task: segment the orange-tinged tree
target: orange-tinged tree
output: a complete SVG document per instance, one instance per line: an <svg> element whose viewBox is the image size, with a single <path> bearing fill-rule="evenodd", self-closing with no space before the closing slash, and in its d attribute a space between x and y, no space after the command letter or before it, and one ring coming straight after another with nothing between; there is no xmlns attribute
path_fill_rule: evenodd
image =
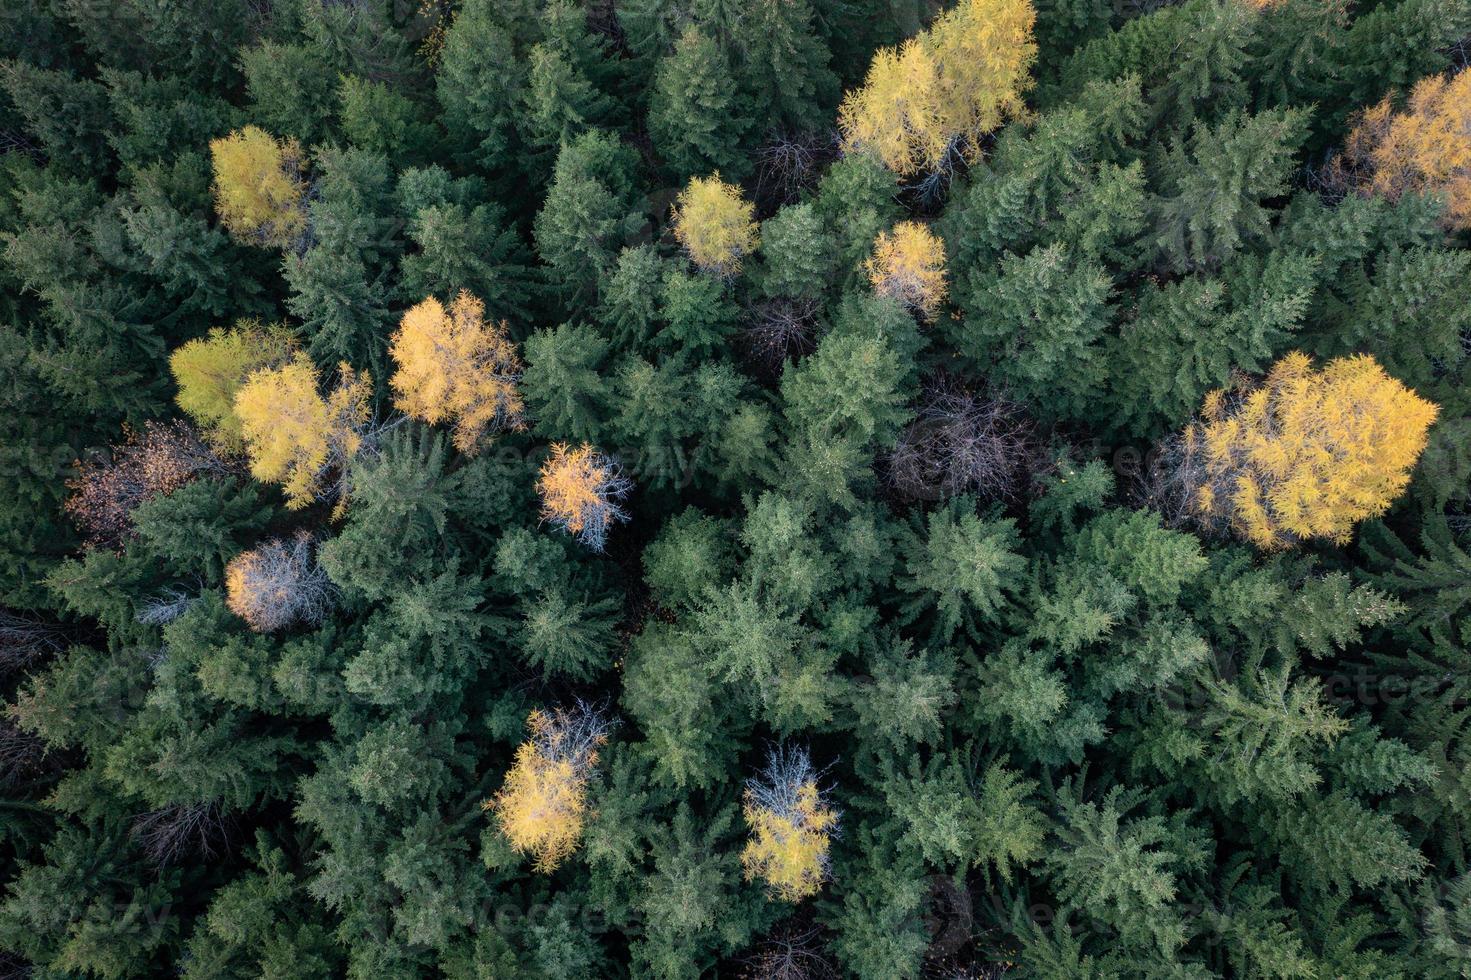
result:
<svg viewBox="0 0 1471 980"><path fill-rule="evenodd" d="M595 709L580 702L571 709L533 710L528 717L529 739L522 744L499 792L482 807L494 813L501 831L516 852L533 857L537 872L552 872L577 849L588 812L587 786L611 727L609 721Z"/></svg>
<svg viewBox="0 0 1471 980"><path fill-rule="evenodd" d="M433 296L406 311L389 347L396 369L390 380L397 407L409 416L434 424L450 419L454 422L454 444L463 452L474 453L486 431L522 428L524 404L517 386L523 367L505 321L486 323L484 303L467 291L461 291L448 309Z"/></svg>
<svg viewBox="0 0 1471 980"><path fill-rule="evenodd" d="M872 255L865 261L865 268L872 286L877 293L894 298L926 319L933 319L947 295L944 244L925 225L909 220L896 225L891 232L880 232L875 240Z"/></svg>
<svg viewBox="0 0 1471 980"><path fill-rule="evenodd" d="M185 422L160 423L146 422L142 430L128 430L126 442L112 448L107 458L95 458L79 464L77 475L66 483L71 494L63 506L90 544L119 547L135 534L131 513L144 502L173 492L204 473L226 473L226 466L201 441L193 428Z"/></svg>
<svg viewBox="0 0 1471 980"><path fill-rule="evenodd" d="M679 195L673 210L673 228L675 236L699 268L725 277L738 272L744 258L758 246L758 226L754 219L754 205L743 198L739 187L722 181L717 171L712 177L694 177Z"/></svg>
<svg viewBox="0 0 1471 980"><path fill-rule="evenodd" d="M215 328L205 337L190 341L171 352L169 362L178 390L176 401L180 408L192 417L206 437L223 452L238 453L245 445L234 410L235 396L251 374L262 369L280 367L291 359L296 350L292 336L285 326L266 326L257 321L242 321L230 330Z"/></svg>
<svg viewBox="0 0 1471 980"><path fill-rule="evenodd" d="M293 139L278 140L256 126L247 126L228 135L211 141L216 209L223 225L242 241L286 248L298 241L306 228L304 161L300 145Z"/></svg>
<svg viewBox="0 0 1471 980"><path fill-rule="evenodd" d="M741 854L746 879L762 878L774 896L789 902L798 902L817 893L828 876L830 842L838 823L838 814L824 798L806 750L780 749L772 751L765 771L747 783L742 811L752 834Z"/></svg>
<svg viewBox="0 0 1471 980"><path fill-rule="evenodd" d="M1344 544L1359 521L1382 514L1406 486L1439 409L1388 375L1372 357L1361 355L1339 358L1316 371L1307 355L1295 352L1283 357L1260 382L1240 381L1234 388L1208 393L1200 419L1189 426L1178 441L1173 465L1190 511L1208 527L1232 530L1263 549L1279 549L1305 539L1325 538Z"/></svg>
<svg viewBox="0 0 1471 980"><path fill-rule="evenodd" d="M339 365L340 380L327 396L320 394L317 368L305 354L298 354L279 368L260 370L251 375L235 396L235 407L252 473L258 480L283 484L288 507L299 509L329 493L322 480L329 469L343 467L361 447L370 416L371 381L367 374L358 375L346 363Z"/></svg>
<svg viewBox="0 0 1471 980"><path fill-rule="evenodd" d="M1445 222L1457 228L1471 227L1471 70L1462 70L1452 76L1436 75L1421 79L1414 87L1405 110L1396 114L1391 107L1391 96L1361 114L1329 176L1365 194L1379 194L1395 201L1405 193L1439 193L1446 199Z"/></svg>
<svg viewBox="0 0 1471 980"><path fill-rule="evenodd" d="M576 536L585 546L594 551L603 551L607 533L613 524L628 518L619 503L633 487L630 481L622 475L616 463L586 443L574 448L563 442L553 445L540 470L538 488L542 501L542 517Z"/></svg>
<svg viewBox="0 0 1471 980"><path fill-rule="evenodd" d="M1029 0L964 0L936 19L928 30L907 41L900 49L886 48L876 53L863 86L849 93L840 108L839 121L845 152L873 152L887 167L902 175L940 168L952 148L972 160L980 154L980 137L1025 111L1022 95L1031 84L1029 72L1038 52L1032 33L1036 14Z"/></svg>
<svg viewBox="0 0 1471 980"><path fill-rule="evenodd" d="M226 566L225 577L227 606L257 632L274 632L297 622L315 625L322 621L332 604L333 588L325 573L313 560L313 539L303 530L289 541L274 540L237 556Z"/></svg>

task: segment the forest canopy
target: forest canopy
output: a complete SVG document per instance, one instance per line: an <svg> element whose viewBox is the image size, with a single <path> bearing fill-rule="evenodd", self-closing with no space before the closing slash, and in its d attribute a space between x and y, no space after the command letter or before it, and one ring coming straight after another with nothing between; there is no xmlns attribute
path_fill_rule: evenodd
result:
<svg viewBox="0 0 1471 980"><path fill-rule="evenodd" d="M1471 978L1471 0L6 0L0 22L0 977L195 980L907 979Z"/></svg>

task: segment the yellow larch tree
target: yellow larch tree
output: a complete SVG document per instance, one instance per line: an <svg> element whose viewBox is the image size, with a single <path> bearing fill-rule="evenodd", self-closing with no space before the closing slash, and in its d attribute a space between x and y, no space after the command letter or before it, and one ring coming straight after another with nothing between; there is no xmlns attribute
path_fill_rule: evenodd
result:
<svg viewBox="0 0 1471 980"><path fill-rule="evenodd" d="M501 831L516 852L533 858L536 871L552 872L577 849L588 814L587 787L611 725L596 709L581 703L570 709L532 710L527 721L530 737L522 744L499 792L482 806L493 813Z"/></svg>
<svg viewBox="0 0 1471 980"><path fill-rule="evenodd" d="M1030 0L963 0L937 18L924 37L937 65L942 110L947 130L968 140L967 151L975 153L978 137L999 127L1004 120L1024 114L1025 106L1022 95L1031 86L1030 71L1038 52L1033 36L1036 14Z"/></svg>
<svg viewBox="0 0 1471 980"><path fill-rule="evenodd" d="M980 137L1026 111L1022 96L1031 83L1029 72L1038 54L1033 34L1036 13L1029 0L964 0L937 18L928 29L898 48L881 49L875 55L863 85L846 96L838 114L845 152L873 152L890 170L907 175L938 168L952 149L973 160L980 153Z"/></svg>
<svg viewBox="0 0 1471 980"><path fill-rule="evenodd" d="M1265 550L1279 549L1306 539L1322 538L1345 544L1359 521L1382 514L1409 483L1410 472L1427 443L1427 432L1439 409L1388 375L1370 355L1356 355L1332 360L1319 372L1306 355L1294 352L1282 358L1259 383L1242 379L1233 388L1208 393L1199 420L1191 424L1178 442L1176 467L1191 510L1207 526L1231 530Z"/></svg>
<svg viewBox="0 0 1471 980"><path fill-rule="evenodd" d="M523 367L506 323L486 322L484 303L467 291L461 291L448 309L433 296L406 311L392 339L390 350L396 369L390 380L397 408L407 415L432 424L453 419L455 444L462 452L475 453L486 431L522 428L524 404L517 385Z"/></svg>
<svg viewBox="0 0 1471 980"><path fill-rule="evenodd" d="M577 537L585 546L594 551L603 551L610 526L628 517L618 503L632 488L631 481L622 475L616 463L586 443L578 447L558 443L553 445L540 470L538 488L542 503L541 516Z"/></svg>
<svg viewBox="0 0 1471 980"><path fill-rule="evenodd" d="M826 802L805 750L777 749L771 753L766 769L757 777L749 781L744 795L743 812L751 834L741 856L746 879L763 878L773 895L785 901L796 903L817 893L828 876L830 842L838 823L838 813Z"/></svg>
<svg viewBox="0 0 1471 980"><path fill-rule="evenodd" d="M240 425L252 473L258 480L283 484L288 506L297 510L324 496L323 476L330 468L343 466L358 452L370 417L371 379L365 374L359 375L345 363L339 365L339 381L327 396L320 394L317 368L305 354L297 354L284 366L254 372L237 393L234 411Z"/></svg>
<svg viewBox="0 0 1471 980"><path fill-rule="evenodd" d="M758 246L758 226L754 219L754 205L743 198L739 187L722 181L717 171L712 177L695 177L678 196L673 212L673 228L675 236L695 264L703 270L727 277L738 272L744 258Z"/></svg>
<svg viewBox="0 0 1471 980"><path fill-rule="evenodd" d="M237 238L250 243L286 247L296 242L305 230L307 221L305 202L307 186L303 176L305 165L301 147L294 139L278 140L257 126L247 126L210 142L213 166L216 209L223 224Z"/></svg>
<svg viewBox="0 0 1471 980"><path fill-rule="evenodd" d="M863 87L848 94L840 108L839 121L845 152L871 152L888 168L899 174L915 174L939 163L953 134L947 129L947 117L941 105L940 85L936 63L930 49L918 38L911 38L899 48L882 48L875 53Z"/></svg>
<svg viewBox="0 0 1471 980"><path fill-rule="evenodd" d="M294 339L286 326L266 326L257 321L242 321L230 329L214 328L207 336L187 342L171 353L169 362L178 390L176 402L183 411L190 415L210 442L223 452L238 453L245 447L239 424L234 412L234 397L250 375L262 369L279 367L289 361L295 353Z"/></svg>
<svg viewBox="0 0 1471 980"><path fill-rule="evenodd" d="M1395 200L1407 193L1438 193L1446 198L1445 222L1454 228L1471 228L1471 70L1463 69L1453 75L1430 75L1415 84L1404 112L1394 112L1391 95L1360 115L1339 158L1334 161L1329 177L1364 194L1376 194Z"/></svg>
<svg viewBox="0 0 1471 980"><path fill-rule="evenodd" d="M872 253L865 263L865 269L875 292L895 299L927 320L933 319L943 303L948 292L945 268L944 243L922 223L906 221L896 225L891 232L880 232L875 240Z"/></svg>

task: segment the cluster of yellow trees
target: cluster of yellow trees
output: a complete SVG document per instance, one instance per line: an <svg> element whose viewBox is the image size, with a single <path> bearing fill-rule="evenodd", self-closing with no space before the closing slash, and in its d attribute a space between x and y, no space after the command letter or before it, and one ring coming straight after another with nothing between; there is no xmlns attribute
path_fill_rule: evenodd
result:
<svg viewBox="0 0 1471 980"><path fill-rule="evenodd" d="M223 451L245 454L257 479L282 485L290 507L300 508L333 493L325 476L342 469L361 448L370 426L371 378L342 364L330 388L285 328L245 323L184 345L170 358L181 405ZM523 365L506 323L487 320L482 301L464 290L447 306L432 296L405 312L389 346L395 370L389 380L399 412L431 424L449 423L457 449L475 453L488 433L523 428L525 407L517 385ZM216 202L222 223L243 241L283 247L300 238L306 227L304 164L300 147L252 126L212 142ZM678 197L672 213L674 234L696 267L718 277L734 276L760 243L753 204L717 173L692 179ZM613 462L594 447L554 445L539 477L544 518L600 550L610 524L625 517L616 502L630 487ZM866 267L872 287L929 320L935 316L946 296L944 244L920 223L904 222L877 237ZM946 50L961 51L964 46L952 40Z"/></svg>
<svg viewBox="0 0 1471 980"><path fill-rule="evenodd" d="M247 455L253 477L283 486L289 508L303 508L324 494L323 477L335 466L340 467L359 450L371 419L371 378L341 363L335 383L324 392L320 371L306 354L297 349L287 329L247 321L230 330L218 329L175 350L169 365L178 387L178 402L222 453Z"/></svg>
<svg viewBox="0 0 1471 980"><path fill-rule="evenodd" d="M1195 511L1268 549L1308 537L1343 538L1357 521L1380 512L1403 486L1435 408L1402 389L1366 357L1334 363L1319 377L1299 354L1284 359L1258 389L1215 394L1183 439ZM901 175L940 168L947 153L977 154L981 136L1022 111L1034 51L1032 6L1025 0L964 0L903 46L877 52L863 86L847 95L839 119L846 151L871 153ZM171 358L181 405L223 451L245 453L256 478L281 484L292 508L326 496L324 477L358 453L370 424L371 379L342 363L330 387L284 328L247 323L183 345ZM459 450L474 453L488 433L523 427L524 406L517 385L522 366L505 322L487 321L482 301L463 291L447 306L431 296L405 313L389 348L396 368L389 381L400 412L431 424L450 423ZM1447 222L1471 225L1471 72L1423 79L1398 113L1391 98L1364 112L1333 169L1339 178L1365 194L1439 193L1447 199ZM211 143L217 206L222 223L242 240L284 247L306 230L306 166L300 146L249 126ZM760 245L753 205L717 174L692 179L673 207L673 232L695 266L714 276L731 277ZM554 445L538 479L544 518L600 549L608 524L623 517L616 500L629 488L613 463L592 446ZM864 267L872 287L929 321L939 314L947 295L945 244L923 224L907 220L878 235Z"/></svg>
<svg viewBox="0 0 1471 980"><path fill-rule="evenodd" d="M759 228L754 219L754 204L744 199L738 186L722 182L718 172L707 178L694 178L679 196L673 211L673 233L697 268L722 277L738 273L743 259L759 247ZM889 296L926 319L933 319L947 296L946 263L943 241L921 222L905 221L877 235L865 265L871 287L881 295Z"/></svg>
<svg viewBox="0 0 1471 980"><path fill-rule="evenodd" d="M1208 394L1199 417L1180 436L1178 465L1192 513L1206 525L1230 530L1267 551L1317 537L1346 542L1357 522L1383 513L1405 487L1438 409L1394 380L1369 356L1342 357L1317 370L1307 356L1292 352L1260 379ZM371 378L342 363L329 384L285 328L248 322L185 344L170 356L180 404L221 452L245 454L255 478L282 485L290 507L301 508L329 493L324 481L358 454L371 432ZM943 168L950 154L975 159L985 134L1025 111L1023 97L1036 53L1029 0L963 0L902 46L877 52L863 85L845 98L838 117L845 151L871 153L897 174L911 175ZM520 355L506 322L487 319L483 301L463 290L448 305L430 296L404 313L391 342L393 405L407 417L451 427L456 448L473 455L490 434L524 428ZM1446 196L1448 222L1471 226L1471 72L1420 81L1399 113L1389 98L1363 113L1335 167L1339 177L1362 192L1388 196L1432 192ZM499 792L485 803L511 847L549 873L576 851L589 816L588 791L609 726L595 710L581 706L529 714L528 733ZM783 901L798 902L817 893L828 876L829 845L839 822L804 757L774 763L748 785L742 810L751 834L741 856L747 878L760 879ZM217 209L223 225L242 240L286 248L307 232L305 161L297 143L248 127L212 143ZM328 585L311 571L308 539L266 544L231 561L225 574L229 606L256 630L268 630L321 614ZM589 444L555 443L537 475L543 518L599 550L629 488L614 461ZM754 205L717 173L689 181L672 210L673 233L695 267L715 277L733 277L761 243ZM905 220L877 236L864 266L871 287L927 321L939 315L948 293L944 243L923 223Z"/></svg>
<svg viewBox="0 0 1471 980"><path fill-rule="evenodd" d="M531 858L537 871L547 873L559 867L578 847L590 813L587 800L588 786L610 726L597 711L581 703L571 709L533 710L527 720L529 736L521 746L500 790L481 806L493 813L502 834L515 852ZM794 903L816 894L828 877L829 849L839 818L820 789L805 752L775 753L768 769L748 783L742 809L751 834L741 856L747 879L763 879L774 896Z"/></svg>
<svg viewBox="0 0 1471 980"><path fill-rule="evenodd" d="M255 479L281 485L289 508L300 509L324 498L337 497L338 514L346 506L345 469L373 435L371 378L342 363L330 385L286 328L245 321L230 329L218 329L173 351L169 363L178 388L177 402L221 455L244 456ZM432 296L405 312L389 346L394 369L390 382L396 408L410 418L451 425L455 446L469 455L478 451L488 433L524 427L524 405L518 386L523 364L505 322L486 321L483 302L463 290L448 307ZM576 448L556 444L542 467L538 487L543 499L543 517L600 551L612 523L625 517L617 502L632 487L613 461L586 444ZM294 566L266 548L238 556L226 578L231 607L256 630L273 630L292 622L290 591L312 565L298 548Z"/></svg>
<svg viewBox="0 0 1471 980"><path fill-rule="evenodd" d="M434 423L456 416L456 445L474 446L487 427L514 427L522 410L513 385L520 366L504 326L485 325L483 303L463 292L447 310L432 296L406 314L395 342L399 373L392 382L406 414ZM211 143L217 210L223 225L243 241L285 248L307 229L305 167L299 145L291 140L278 140L257 127L249 126ZM692 179L677 198L672 214L674 235L698 269L719 277L732 277L760 243L754 204L744 199L738 186L721 181L719 173ZM904 222L877 237L867 267L874 290L892 296L927 319L933 317L946 296L944 244L921 223ZM962 62L973 53L962 39L989 0L974 0L941 17L931 33L945 42L942 50ZM978 134L1000 123L1002 116L970 106L962 114ZM1009 10L1031 9L1024 1L1007 5Z"/></svg>

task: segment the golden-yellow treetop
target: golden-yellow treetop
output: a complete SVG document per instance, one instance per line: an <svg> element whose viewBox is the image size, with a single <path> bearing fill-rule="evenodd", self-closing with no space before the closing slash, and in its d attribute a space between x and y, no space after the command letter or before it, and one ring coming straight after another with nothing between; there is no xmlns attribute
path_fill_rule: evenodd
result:
<svg viewBox="0 0 1471 980"><path fill-rule="evenodd" d="M296 241L306 229L304 162L300 145L293 139L278 140L256 126L247 126L209 143L213 164L216 207L221 221L230 232L243 241L286 248Z"/></svg>
<svg viewBox="0 0 1471 980"><path fill-rule="evenodd" d="M242 321L230 330L215 328L205 337L189 341L172 352L168 361L178 389L176 400L180 408L192 417L212 443L223 451L237 453L244 445L239 423L234 414L234 400L237 392L251 374L264 368L278 367L288 362L296 351L290 331L282 326L266 326L257 321Z"/></svg>
<svg viewBox="0 0 1471 980"><path fill-rule="evenodd" d="M826 804L814 778L809 777L790 785L758 785L746 790L743 810L751 835L742 852L742 862L747 879L762 878L776 897L789 902L798 902L817 893L826 879L831 836L838 822L838 813Z"/></svg>
<svg viewBox="0 0 1471 980"><path fill-rule="evenodd" d="M550 521L576 536L587 546L597 552L603 549L607 532L613 523L626 517L617 502L632 488L630 482L620 474L617 465L587 443L575 448L563 443L555 443L540 470L538 488L542 501L542 519Z"/></svg>
<svg viewBox="0 0 1471 980"><path fill-rule="evenodd" d="M252 472L259 481L282 483L289 508L303 508L322 495L322 477L328 468L344 465L358 450L370 415L371 381L367 374L358 375L345 362L339 366L340 381L326 398L320 394L317 368L305 354L299 354L279 368L260 370L251 375L235 396L235 407Z"/></svg>
<svg viewBox="0 0 1471 980"><path fill-rule="evenodd" d="M948 127L949 120L941 102L941 91L935 57L920 38L910 38L899 48L882 48L875 53L863 86L849 93L840 108L839 121L845 152L872 152L885 166L899 174L914 174L938 164L954 134Z"/></svg>
<svg viewBox="0 0 1471 980"><path fill-rule="evenodd" d="M892 297L928 320L935 318L947 294L944 245L924 224L905 220L888 232L880 232L875 240L872 253L865 263L865 268L872 286L877 293Z"/></svg>
<svg viewBox="0 0 1471 980"><path fill-rule="evenodd" d="M1318 372L1306 355L1294 352L1282 358L1259 384L1242 383L1235 390L1207 395L1200 420L1188 428L1183 441L1186 469L1194 474L1194 508L1206 522L1227 526L1263 549L1278 549L1304 539L1323 538L1346 543L1358 521L1382 514L1405 488L1439 409L1388 375L1371 356L1359 355L1334 359Z"/></svg>
<svg viewBox="0 0 1471 980"><path fill-rule="evenodd" d="M1421 79L1414 87L1404 112L1393 112L1390 97L1362 113L1347 142L1336 172L1363 193L1384 195L1393 201L1406 193L1438 193L1446 197L1445 223L1458 228L1471 227L1471 70L1462 70L1451 76L1437 75Z"/></svg>
<svg viewBox="0 0 1471 980"><path fill-rule="evenodd" d="M465 453L474 453L487 430L521 428L524 406L517 384L523 368L506 323L485 322L483 302L467 291L461 291L448 310L433 296L406 311L389 347L396 369L390 380L397 407L409 416L434 424L453 418L455 446Z"/></svg>
<svg viewBox="0 0 1471 980"><path fill-rule="evenodd" d="M726 276L738 272L744 257L754 251L758 243L758 226L754 219L754 205L743 198L739 187L722 181L717 171L712 177L695 177L679 195L673 211L673 232L695 264L703 270Z"/></svg>
<svg viewBox="0 0 1471 980"><path fill-rule="evenodd" d="M532 711L527 721L531 736L518 749L514 763L499 792L482 806L494 814L502 832L516 852L532 856L538 872L552 872L577 849L588 812L586 788L598 758L598 750L606 740L607 725L594 711L580 705L575 710Z"/></svg>
<svg viewBox="0 0 1471 980"><path fill-rule="evenodd" d="M845 152L872 152L890 169L904 175L937 168L952 147L973 160L979 152L979 138L1025 110L1022 95L1031 84L1030 71L1038 50L1032 35L1036 14L1029 0L964 0L937 18L929 28L897 49L887 48L876 52L863 86L846 95L838 119Z"/></svg>

